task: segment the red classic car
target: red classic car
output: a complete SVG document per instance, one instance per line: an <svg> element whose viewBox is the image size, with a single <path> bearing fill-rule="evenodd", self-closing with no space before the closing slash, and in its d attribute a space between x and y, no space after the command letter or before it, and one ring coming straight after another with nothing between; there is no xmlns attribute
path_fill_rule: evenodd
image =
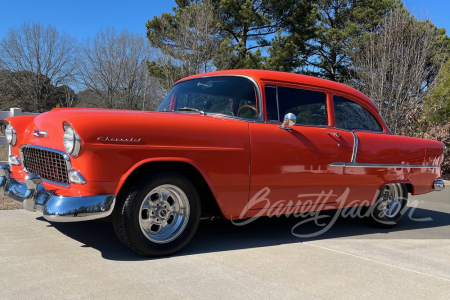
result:
<svg viewBox="0 0 450 300"><path fill-rule="evenodd" d="M243 219L264 215L286 214L300 207L302 212L353 207L365 207L372 210L367 219L380 226L388 227L398 223L404 212L408 193L416 195L444 189L444 183L440 177L444 146L442 142L392 135L373 101L353 88L331 81L295 74L254 70L230 70L197 75L179 80L155 112L130 111L83 108L56 109L38 116L22 116L9 118L6 134L11 147L10 164L0 168L0 190L30 211L39 211L50 222L70 222L97 219L110 216L119 239L132 250L144 255L154 256L172 254L187 244L194 235L202 215L219 214L230 220Z"/></svg>

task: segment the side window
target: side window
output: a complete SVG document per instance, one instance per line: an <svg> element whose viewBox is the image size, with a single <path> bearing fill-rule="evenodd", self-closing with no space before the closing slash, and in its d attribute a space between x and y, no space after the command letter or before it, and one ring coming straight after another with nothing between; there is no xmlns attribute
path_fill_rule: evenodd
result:
<svg viewBox="0 0 450 300"><path fill-rule="evenodd" d="M277 90L275 86L265 86L265 98L266 102L267 120L270 121L277 121L279 120L278 113L277 94Z"/></svg>
<svg viewBox="0 0 450 300"><path fill-rule="evenodd" d="M357 103L342 97L338 96L334 96L334 107L335 115L336 127L351 130L355 129L359 129L377 131L382 131L382 128L375 117L372 115L373 114L361 105Z"/></svg>
<svg viewBox="0 0 450 300"><path fill-rule="evenodd" d="M230 114L233 99L229 97L225 96L204 94L198 93L188 93L180 92L178 96L178 107L188 107L195 108L200 110L211 111L226 114Z"/></svg>
<svg viewBox="0 0 450 300"><path fill-rule="evenodd" d="M244 99L239 102L239 107L238 111L237 116L244 118L251 119L256 119L258 115L256 107L256 102L251 100Z"/></svg>
<svg viewBox="0 0 450 300"><path fill-rule="evenodd" d="M322 92L313 91L284 87L278 87L278 96L279 114L281 119L288 113L292 113L296 115L297 119L297 124L310 125L328 125L327 119L326 98L326 94Z"/></svg>

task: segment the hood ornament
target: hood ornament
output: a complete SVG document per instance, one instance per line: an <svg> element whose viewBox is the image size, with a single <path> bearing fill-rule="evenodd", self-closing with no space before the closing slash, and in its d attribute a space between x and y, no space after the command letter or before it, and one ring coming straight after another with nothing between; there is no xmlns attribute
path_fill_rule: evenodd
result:
<svg viewBox="0 0 450 300"><path fill-rule="evenodd" d="M98 137L97 139L98 141L109 142L132 142L137 143L141 141L141 138L138 139L134 138L125 139L123 138L118 138L102 137Z"/></svg>
<svg viewBox="0 0 450 300"><path fill-rule="evenodd" d="M34 129L33 134L36 137L43 138L47 137L47 131L41 130L35 130Z"/></svg>

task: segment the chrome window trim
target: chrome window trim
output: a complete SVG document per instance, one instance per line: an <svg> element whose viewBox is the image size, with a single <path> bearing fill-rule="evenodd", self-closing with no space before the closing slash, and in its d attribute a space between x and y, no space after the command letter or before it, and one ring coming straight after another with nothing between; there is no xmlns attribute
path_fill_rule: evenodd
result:
<svg viewBox="0 0 450 300"><path fill-rule="evenodd" d="M32 145L24 144L19 146L19 153L22 164L22 168L25 173L30 174L24 165L24 161L23 148L28 147L26 148L31 148L48 151L56 153L62 155L65 160L66 164L66 169L68 173L71 168L70 156L65 152L60 150L36 145ZM64 187L69 187L69 184L61 183L42 178L42 180L46 182Z"/></svg>
<svg viewBox="0 0 450 300"><path fill-rule="evenodd" d="M235 116L230 116L225 114L215 113L210 113L206 112L207 115L216 115L229 118L241 120L249 122L263 122L262 101L260 88L258 84L255 79L247 75L237 74L222 74L220 75L209 75L203 76L187 79L181 80L175 84L172 88L179 84L183 82L199 79L211 78L218 77L239 77L244 78L250 81L254 86L256 90L257 95L258 109L259 116L257 118L253 119L244 118ZM179 111L175 111L173 112L177 112ZM179 113L183 113L185 112L181 112Z"/></svg>

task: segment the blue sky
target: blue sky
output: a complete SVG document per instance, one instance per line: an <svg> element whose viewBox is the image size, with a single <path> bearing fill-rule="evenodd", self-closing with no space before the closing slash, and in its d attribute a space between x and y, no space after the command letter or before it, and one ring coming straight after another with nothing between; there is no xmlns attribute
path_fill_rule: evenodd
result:
<svg viewBox="0 0 450 300"><path fill-rule="evenodd" d="M146 31L145 24L149 20L165 11L170 11L175 4L174 0L121 1L115 0L102 1L94 0L13 0L0 0L0 39L3 38L8 29L13 26L18 27L25 21L38 22L55 26L58 30L63 31L75 37L79 40L94 36L98 30L110 27L114 27L119 30L124 29L128 29L133 32L145 35Z"/></svg>
<svg viewBox="0 0 450 300"><path fill-rule="evenodd" d="M59 30L64 31L80 40L94 36L99 29L110 27L115 27L120 30L126 28L133 32L145 35L145 25L146 21L165 11L170 11L175 4L174 0L121 1L115 0L102 1L90 0L58 0L0 0L0 40L4 36L9 27L15 26L17 27L25 21L36 22L53 25ZM450 5L449 0L404 0L409 9L416 14L422 15L426 13L437 26L446 28L448 35L450 31Z"/></svg>

